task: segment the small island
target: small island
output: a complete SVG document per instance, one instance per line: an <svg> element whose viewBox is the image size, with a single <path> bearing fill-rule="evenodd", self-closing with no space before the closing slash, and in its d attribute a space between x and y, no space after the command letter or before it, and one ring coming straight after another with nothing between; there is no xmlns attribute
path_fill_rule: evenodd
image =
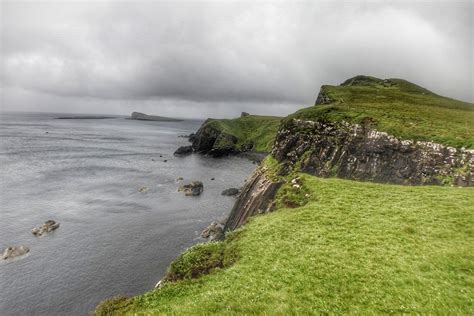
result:
<svg viewBox="0 0 474 316"><path fill-rule="evenodd" d="M177 122L182 121L184 120L180 119L165 117L152 115L148 115L140 112L132 112L131 115L130 119L137 120L156 121L162 121Z"/></svg>

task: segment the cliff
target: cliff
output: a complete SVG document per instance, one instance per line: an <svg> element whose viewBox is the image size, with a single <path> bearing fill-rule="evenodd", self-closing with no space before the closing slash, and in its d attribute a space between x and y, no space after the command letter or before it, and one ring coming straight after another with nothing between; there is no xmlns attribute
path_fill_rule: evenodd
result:
<svg viewBox="0 0 474 316"><path fill-rule="evenodd" d="M247 182L243 188L238 199L235 204L226 222L224 230L233 230L242 225L247 221L249 217L259 214L270 212L273 206L272 200L282 183L278 181L273 180L265 173L265 169L258 168Z"/></svg>
<svg viewBox="0 0 474 316"><path fill-rule="evenodd" d="M314 106L299 111L283 119L276 136L271 154L279 166L279 183L290 181L293 173L302 172L320 177L335 177L355 180L408 185L433 185L474 186L474 131L474 105L442 97L414 84L398 79L381 79L365 76L358 76L347 80L339 86L322 86ZM249 217L266 210L275 195L274 184L259 168L246 184L228 219L225 229L234 229L247 221ZM438 142L427 140L436 138Z"/></svg>
<svg viewBox="0 0 474 316"><path fill-rule="evenodd" d="M281 118L277 117L252 115L247 114L235 119L209 119L204 122L194 136L192 145L195 152L212 155L216 157L247 152L270 152Z"/></svg>
<svg viewBox="0 0 474 316"><path fill-rule="evenodd" d="M474 185L474 149L455 148L432 142L407 140L397 138L385 132L381 132L372 128L370 123L364 124L350 124L346 122L313 121L296 119L292 119L281 128L277 135L272 154L279 162L291 167L297 164L300 170L307 173L322 177L336 176L341 178L388 183L416 185L444 185L469 186Z"/></svg>

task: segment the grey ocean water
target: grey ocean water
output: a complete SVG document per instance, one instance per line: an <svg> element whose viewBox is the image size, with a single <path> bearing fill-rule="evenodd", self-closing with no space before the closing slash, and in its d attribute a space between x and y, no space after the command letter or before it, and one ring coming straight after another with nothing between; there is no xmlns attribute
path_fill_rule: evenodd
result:
<svg viewBox="0 0 474 316"><path fill-rule="evenodd" d="M60 120L54 118L65 114L2 113L0 124L0 248L23 244L31 248L30 254L19 260L0 263L0 315L87 315L99 301L117 295L135 295L151 289L163 274L171 260L186 248L199 241L199 232L215 219L226 218L235 199L219 195L223 189L241 186L255 167L250 161L235 157L216 159L195 155L182 158L173 157L173 152L178 146L187 144L187 140L178 136L196 131L201 121L167 122L132 121L122 118L95 120ZM198 197L186 197L177 191L179 175L186 180L201 180L204 184L204 193ZM37 239L31 233L31 229L49 219L61 222L59 230ZM143 185L150 190L144 194L137 191Z"/></svg>

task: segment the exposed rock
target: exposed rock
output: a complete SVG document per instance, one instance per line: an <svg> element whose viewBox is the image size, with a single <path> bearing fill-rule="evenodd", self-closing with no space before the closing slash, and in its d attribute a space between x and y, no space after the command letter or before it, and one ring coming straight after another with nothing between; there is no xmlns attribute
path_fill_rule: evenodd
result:
<svg viewBox="0 0 474 316"><path fill-rule="evenodd" d="M132 112L131 117L131 119L138 120L157 121L172 121L176 122L178 121L182 121L184 120L172 118L159 116L152 115L148 115L143 113L137 112Z"/></svg>
<svg viewBox="0 0 474 316"><path fill-rule="evenodd" d="M181 181L184 180L183 177L179 177L175 180L177 181Z"/></svg>
<svg viewBox="0 0 474 316"><path fill-rule="evenodd" d="M251 115L250 114L246 112L241 112L241 117L240 115L241 118L244 117Z"/></svg>
<svg viewBox="0 0 474 316"><path fill-rule="evenodd" d="M203 183L199 181L194 181L189 184L183 185L179 187L178 191L180 192L184 192L186 196L199 196L203 191Z"/></svg>
<svg viewBox="0 0 474 316"><path fill-rule="evenodd" d="M164 280L162 279L158 281L154 288L157 289L161 288L163 284Z"/></svg>
<svg viewBox="0 0 474 316"><path fill-rule="evenodd" d="M30 251L28 247L22 245L17 247L14 246L8 247L3 251L2 258L4 260L11 259L17 257L22 256L26 254Z"/></svg>
<svg viewBox="0 0 474 316"><path fill-rule="evenodd" d="M60 225L60 223L56 222L53 220L47 220L42 226L33 228L32 230L32 234L38 237L44 235L42 234L48 233L57 229Z"/></svg>
<svg viewBox="0 0 474 316"><path fill-rule="evenodd" d="M189 155L193 153L193 147L191 146L182 146L178 148L174 153L175 156L184 156Z"/></svg>
<svg viewBox="0 0 474 316"><path fill-rule="evenodd" d="M212 181L213 181L216 179L214 178L209 179Z"/></svg>
<svg viewBox="0 0 474 316"><path fill-rule="evenodd" d="M228 196L233 196L238 194L239 193L239 189L235 188L228 188L230 189L223 190L221 194L221 195Z"/></svg>
<svg viewBox="0 0 474 316"><path fill-rule="evenodd" d="M330 98L328 94L325 91L324 86L322 86L315 102L315 105L328 104L333 102L334 100Z"/></svg>
<svg viewBox="0 0 474 316"><path fill-rule="evenodd" d="M206 228L202 231L201 236L201 237L209 240L210 241L214 241L223 240L224 238L224 225L220 223L216 222L213 222Z"/></svg>
<svg viewBox="0 0 474 316"><path fill-rule="evenodd" d="M197 132L195 137L194 137L192 146L194 150L199 153L206 154L216 157L218 157L238 152L236 145L238 141L237 137L233 135L223 132L206 123L206 121Z"/></svg>
<svg viewBox="0 0 474 316"><path fill-rule="evenodd" d="M266 176L263 170L257 169L249 180L245 184L225 224L225 231L235 229L245 223L249 217L257 214L269 212L272 210L272 201L278 189L282 184L279 182L275 182Z"/></svg>
<svg viewBox="0 0 474 316"><path fill-rule="evenodd" d="M188 140L189 142L193 142L196 136L196 134L194 133L192 133L188 135Z"/></svg>
<svg viewBox="0 0 474 316"><path fill-rule="evenodd" d="M301 171L324 177L333 176L358 180L368 180L377 182L416 185L432 185L451 184L459 186L469 186L474 185L474 150L458 149L431 142L406 140L402 140L383 132L375 131L369 122L360 125L343 122L309 121L294 119L285 124L278 132L272 153L276 159L290 169L297 162L301 163Z"/></svg>
<svg viewBox="0 0 474 316"><path fill-rule="evenodd" d="M149 188L145 186L141 187L137 190L140 191L138 192L145 193L149 191Z"/></svg>

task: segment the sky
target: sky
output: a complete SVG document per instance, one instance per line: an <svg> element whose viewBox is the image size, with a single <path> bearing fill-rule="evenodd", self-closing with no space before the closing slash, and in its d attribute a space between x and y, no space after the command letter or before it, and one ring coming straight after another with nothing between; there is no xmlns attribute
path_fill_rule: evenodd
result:
<svg viewBox="0 0 474 316"><path fill-rule="evenodd" d="M307 2L261 1L238 2L234 1L170 1L15 1L1 1L1 65L0 74L2 111L28 111L115 114L128 114L134 110L156 115L187 118L234 117L244 111L256 114L285 115L313 104L322 84L336 85L351 77L361 74L385 78L401 78L411 81L439 94L474 103L473 84L473 53L474 6L472 1L311 1Z"/></svg>

